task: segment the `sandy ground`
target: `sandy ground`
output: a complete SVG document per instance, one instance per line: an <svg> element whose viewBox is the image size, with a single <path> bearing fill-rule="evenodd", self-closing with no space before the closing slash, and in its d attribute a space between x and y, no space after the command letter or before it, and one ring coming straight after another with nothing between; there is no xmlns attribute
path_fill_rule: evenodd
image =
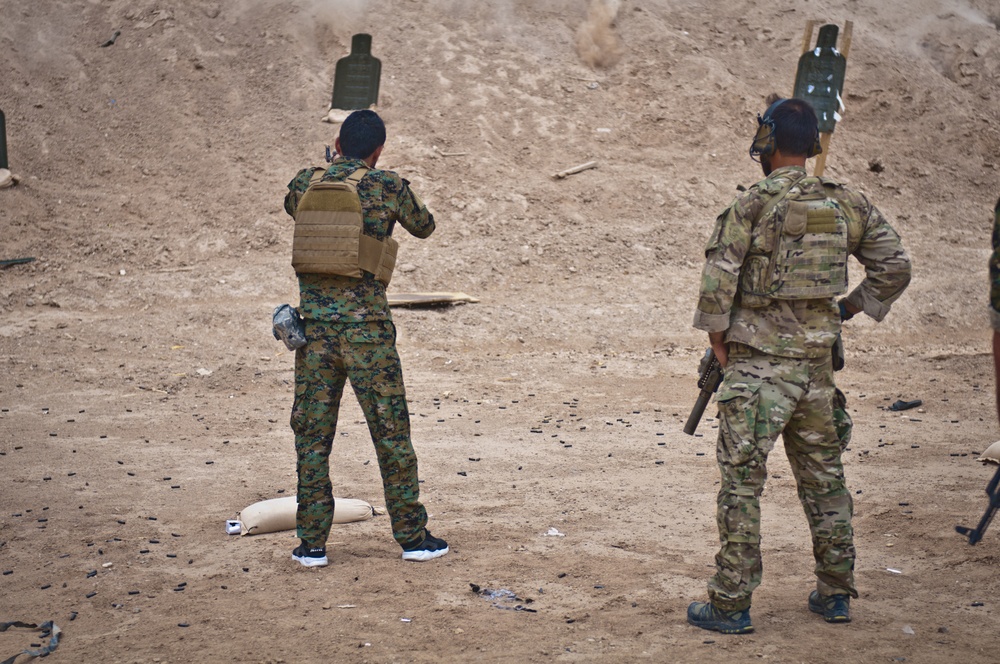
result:
<svg viewBox="0 0 1000 664"><path fill-rule="evenodd" d="M622 1L612 30L597 35L606 67L593 69L576 49L589 7L583 0L461 2L453 0L179 2L108 0L23 3L0 0L0 109L6 112L11 168L23 182L0 193L3 258L37 257L33 263L0 269L0 569L0 620L54 621L65 631L51 662L565 661L996 662L998 529L972 548L952 528L979 520L991 471L974 459L998 435L985 310L991 210L1000 189L1000 10L993 1L777 0L766 12L755 2ZM716 544L714 422L706 419L693 439L680 431L695 396L695 369L706 339L690 327L703 245L715 216L758 172L745 153L766 95L790 89L805 20L855 21L842 124L834 135L827 172L866 191L900 231L915 263L913 284L883 324L856 319L847 325L848 368L839 376L857 425L846 463L856 506L859 598L849 626L829 626L805 609L812 578L808 533L785 457L776 449L764 502L765 581L753 599L754 635L727 638L685 625L685 606L703 595ZM452 554L428 564L403 563L385 517L338 527L330 537L330 567L308 571L290 561L293 533L228 538L223 522L250 503L295 491L291 430L292 356L270 336L270 310L298 298L290 257L291 223L280 208L285 184L300 167L319 162L334 129L320 121L329 99L334 65L358 30L370 32L383 67L380 108L391 133L382 162L409 178L435 212L440 228L427 242L404 237L393 291L462 290L482 299L478 305L394 312L432 529L452 545ZM333 463L336 494L382 503L374 454L357 404L347 397ZM37 635L15 629L0 635L0 657L39 642ZM549 174L591 159L600 167L559 181ZM924 400L922 412L885 410L898 398Z"/></svg>

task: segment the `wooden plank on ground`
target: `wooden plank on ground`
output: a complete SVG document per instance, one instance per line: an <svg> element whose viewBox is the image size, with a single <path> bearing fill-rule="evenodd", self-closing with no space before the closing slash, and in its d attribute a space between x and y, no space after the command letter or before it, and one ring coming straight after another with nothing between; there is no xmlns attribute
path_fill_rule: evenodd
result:
<svg viewBox="0 0 1000 664"><path fill-rule="evenodd" d="M388 302L390 307L410 307L437 306L453 304L478 303L479 299L461 292L416 292L412 293L388 293Z"/></svg>

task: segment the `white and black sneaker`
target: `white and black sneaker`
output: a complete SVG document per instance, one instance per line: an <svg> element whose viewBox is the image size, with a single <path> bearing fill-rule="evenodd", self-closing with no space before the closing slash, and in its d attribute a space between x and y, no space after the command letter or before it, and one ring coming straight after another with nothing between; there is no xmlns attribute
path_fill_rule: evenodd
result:
<svg viewBox="0 0 1000 664"><path fill-rule="evenodd" d="M312 548L308 546L306 542L302 540L300 545L292 551L292 559L307 567L319 567L328 565L325 547Z"/></svg>
<svg viewBox="0 0 1000 664"><path fill-rule="evenodd" d="M434 559L449 553L449 548L447 542L439 538L433 537L427 529L423 540L409 546L404 546L402 556L403 560L422 562Z"/></svg>

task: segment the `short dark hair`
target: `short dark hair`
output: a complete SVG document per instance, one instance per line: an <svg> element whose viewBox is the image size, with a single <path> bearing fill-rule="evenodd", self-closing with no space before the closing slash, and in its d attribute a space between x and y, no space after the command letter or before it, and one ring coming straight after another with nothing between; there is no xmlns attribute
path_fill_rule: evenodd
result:
<svg viewBox="0 0 1000 664"><path fill-rule="evenodd" d="M386 132L384 123L377 113L371 110L365 109L352 112L342 123L339 136L341 152L344 157L355 159L363 159L368 157L384 144L386 139Z"/></svg>
<svg viewBox="0 0 1000 664"><path fill-rule="evenodd" d="M770 114L770 118L774 123L774 134L776 148L784 154L791 155L809 155L817 140L818 124L817 117L813 108L808 102L797 98L791 98L780 103Z"/></svg>

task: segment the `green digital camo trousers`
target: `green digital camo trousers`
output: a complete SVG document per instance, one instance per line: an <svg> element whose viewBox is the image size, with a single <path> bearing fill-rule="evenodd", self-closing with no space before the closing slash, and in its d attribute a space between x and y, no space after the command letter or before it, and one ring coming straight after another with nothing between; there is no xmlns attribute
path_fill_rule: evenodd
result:
<svg viewBox="0 0 1000 664"><path fill-rule="evenodd" d="M291 423L295 435L298 481L297 535L311 546L323 546L327 540L333 519L334 501L329 473L329 462L345 381L349 378L367 422L375 448L383 483L386 506L396 541L402 546L422 537L427 518L425 509L419 500L417 459L410 440L410 424L400 361L395 346L395 327L391 321L334 324L305 319L307 345L297 351L295 364L296 384Z"/></svg>
<svg viewBox="0 0 1000 664"><path fill-rule="evenodd" d="M760 498L767 477L766 460L779 435L783 436L787 456L798 487L798 495L807 517L812 537L818 591L821 595L846 594L857 597L853 574L855 555L852 526L853 500L845 484L841 455L850 438L851 422L843 395L834 386L831 358L793 359L763 354L744 346L733 344L719 393L720 431L716 452L721 475L717 517L721 547L716 557L716 573L707 584L712 603L726 611L744 610L750 606L752 593L762 580L762 564L760 548Z"/></svg>

